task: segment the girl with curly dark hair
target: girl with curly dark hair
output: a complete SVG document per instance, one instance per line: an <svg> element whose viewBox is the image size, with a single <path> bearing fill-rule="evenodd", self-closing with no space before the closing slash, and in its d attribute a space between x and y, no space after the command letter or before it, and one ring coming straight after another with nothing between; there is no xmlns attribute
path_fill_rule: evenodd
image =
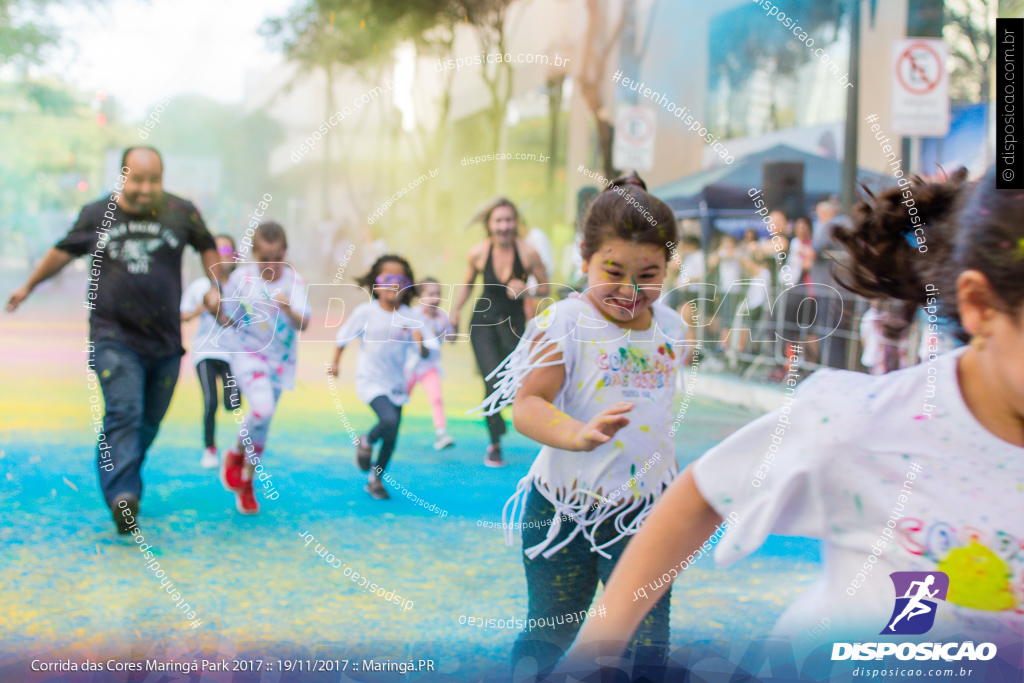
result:
<svg viewBox="0 0 1024 683"><path fill-rule="evenodd" d="M412 270L407 260L398 255L389 254L379 257L368 273L357 281L362 287L370 288L372 299L356 307L338 331L336 338L337 347L329 373L338 376L340 359L344 348L357 337L361 340L355 378L357 397L371 407L377 415L378 423L366 434L359 438L356 447L356 463L361 470L369 473L365 490L376 499L390 498L381 482L381 476L391 457L397 442L402 407L409 399L404 369L409 353L418 352L422 358L428 355L423 336L424 320L408 306L415 293ZM381 441L376 463L371 463L374 445Z"/></svg>

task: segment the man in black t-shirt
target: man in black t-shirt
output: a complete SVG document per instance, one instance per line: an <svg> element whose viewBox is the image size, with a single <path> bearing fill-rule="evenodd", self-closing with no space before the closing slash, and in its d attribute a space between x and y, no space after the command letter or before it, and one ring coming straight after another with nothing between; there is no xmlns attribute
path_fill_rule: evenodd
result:
<svg viewBox="0 0 1024 683"><path fill-rule="evenodd" d="M192 203L162 191L162 159L155 149L144 147L127 149L122 160L122 175L110 196L84 207L71 231L49 250L23 287L12 293L6 310L12 313L37 285L61 271L74 258L88 254L92 259L85 307L90 309L89 381L98 380L104 395L105 409L97 456L101 486L120 533L126 534L134 526L142 491L141 466L171 400L182 357L179 306L182 294L181 257L187 244L199 252L207 273L219 260L215 242Z"/></svg>

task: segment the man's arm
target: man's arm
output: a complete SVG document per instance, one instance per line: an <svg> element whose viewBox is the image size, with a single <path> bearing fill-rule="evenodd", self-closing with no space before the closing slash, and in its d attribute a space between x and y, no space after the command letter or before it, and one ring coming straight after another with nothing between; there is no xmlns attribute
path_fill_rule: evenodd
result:
<svg viewBox="0 0 1024 683"><path fill-rule="evenodd" d="M226 314L221 305L221 301L220 290L216 287L211 287L204 297L203 302L208 311L215 317L216 321L220 326L225 327L231 326L235 322Z"/></svg>
<svg viewBox="0 0 1024 683"><path fill-rule="evenodd" d="M35 287L58 273L75 258L72 254L57 248L51 247L23 286L12 292L7 307L7 312L14 312Z"/></svg>
<svg viewBox="0 0 1024 683"><path fill-rule="evenodd" d="M219 270L213 267L222 261L217 249L206 249L200 252L200 256L206 277L216 286L219 279L215 277Z"/></svg>

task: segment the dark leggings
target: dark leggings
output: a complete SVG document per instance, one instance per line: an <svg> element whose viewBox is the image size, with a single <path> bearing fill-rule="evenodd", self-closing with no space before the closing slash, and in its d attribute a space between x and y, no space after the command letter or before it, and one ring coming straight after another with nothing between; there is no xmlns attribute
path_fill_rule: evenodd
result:
<svg viewBox="0 0 1024 683"><path fill-rule="evenodd" d="M237 386L228 387L227 384L230 373L230 366L226 361L215 359L204 359L197 364L196 368L202 389L204 404L204 431L205 447L210 448L215 446L215 416L218 403L217 388L217 378L219 377L224 388L223 398L225 410L230 411L239 406L240 399Z"/></svg>
<svg viewBox="0 0 1024 683"><path fill-rule="evenodd" d="M581 534L549 559L539 555L534 559L523 556L528 592L528 620L552 620L543 626L521 632L513 646L511 664L513 672L520 659L531 657L535 659L539 673L553 666L572 642L581 626L578 620L564 617L590 609L599 581L606 585L614 567L629 541L629 536L603 550L612 557L608 560L590 549L590 543ZM670 593L666 593L652 608L637 630L626 657L635 649L634 679L641 668L652 681L660 680L656 674L664 665L668 646ZM524 550L544 541L549 529L548 524L555 515L554 506L534 488L528 494L522 529ZM608 520L599 527L596 535L600 545L617 536L614 520ZM575 522L562 522L563 526L550 547L563 541L574 528ZM624 524L636 517L636 512L626 516Z"/></svg>
<svg viewBox="0 0 1024 683"><path fill-rule="evenodd" d="M520 338L512 328L509 321L496 324L471 324L470 339L481 377L485 378L503 362L505 358L515 350ZM485 417L492 444L498 444L502 435L506 432L506 424L499 412ZM496 377L485 381L485 398L494 392Z"/></svg>
<svg viewBox="0 0 1024 683"><path fill-rule="evenodd" d="M394 405L386 396L378 396L371 401L370 406L378 416L378 423L369 433L368 438L371 446L380 440L382 444L374 468L385 470L396 445L401 416L402 407Z"/></svg>

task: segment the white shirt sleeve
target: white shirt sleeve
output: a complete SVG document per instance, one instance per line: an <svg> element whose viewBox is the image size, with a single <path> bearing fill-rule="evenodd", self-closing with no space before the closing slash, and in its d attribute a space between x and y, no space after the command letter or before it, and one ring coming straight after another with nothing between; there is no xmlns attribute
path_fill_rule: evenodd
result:
<svg viewBox="0 0 1024 683"><path fill-rule="evenodd" d="M498 366L494 392L476 409L486 414L492 414L512 404L516 394L523 381L535 368L552 365L565 365L566 378L553 404L561 408L564 404L563 393L568 385L574 366L576 343L574 336L581 311L587 306L578 299L566 299L550 306L527 323L526 329L516 349ZM555 360L556 355L561 355L561 359ZM596 322L608 324L605 320Z"/></svg>
<svg viewBox="0 0 1024 683"><path fill-rule="evenodd" d="M447 334L454 334L455 330L452 329L449 316L444 310L439 309L435 325L436 324L439 335L439 341L444 342L447 338Z"/></svg>
<svg viewBox="0 0 1024 683"><path fill-rule="evenodd" d="M432 320L424 316L426 326L423 330L424 342L424 346L431 351L440 350L442 344L445 338L447 327L447 322L443 318L444 314L442 311L439 317Z"/></svg>
<svg viewBox="0 0 1024 683"><path fill-rule="evenodd" d="M311 315L311 310L308 303L307 296L307 284L302 276L295 272L293 282L292 290L289 297L289 307L295 312L307 318Z"/></svg>
<svg viewBox="0 0 1024 683"><path fill-rule="evenodd" d="M182 297L180 308L180 313L191 313L196 310L203 301L205 295L211 287L210 281L207 278L203 277L192 281L185 290Z"/></svg>
<svg viewBox="0 0 1024 683"><path fill-rule="evenodd" d="M821 401L842 400L834 388L827 390L828 396L822 396L829 382L838 379L836 371L820 370L800 384L789 404L750 423L710 450L693 465L693 474L698 490L723 519L735 511L737 522L724 535L715 552L715 560L725 566L753 552L763 544L769 534L803 536L824 539L828 536L828 491L823 490L825 458L836 456L838 436L836 429L822 421L815 406Z"/></svg>
<svg viewBox="0 0 1024 683"><path fill-rule="evenodd" d="M356 307L351 314L340 327L336 335L336 344L338 348L343 348L356 338L362 338L365 333L368 320L369 306L374 305L370 303L363 303Z"/></svg>
<svg viewBox="0 0 1024 683"><path fill-rule="evenodd" d="M654 322L661 334L671 341L673 346L685 343L686 339L686 324L680 314L672 308L663 305L655 309Z"/></svg>
<svg viewBox="0 0 1024 683"><path fill-rule="evenodd" d="M613 324L603 319L596 319L590 307L580 299L568 299L556 303L548 307L539 315L533 321L542 321L551 312L551 320L544 325L538 324L537 329L543 331L543 337L547 342L555 344L563 359L567 380L575 368L580 341L590 338L585 328L603 328ZM524 334L524 340L530 337Z"/></svg>

